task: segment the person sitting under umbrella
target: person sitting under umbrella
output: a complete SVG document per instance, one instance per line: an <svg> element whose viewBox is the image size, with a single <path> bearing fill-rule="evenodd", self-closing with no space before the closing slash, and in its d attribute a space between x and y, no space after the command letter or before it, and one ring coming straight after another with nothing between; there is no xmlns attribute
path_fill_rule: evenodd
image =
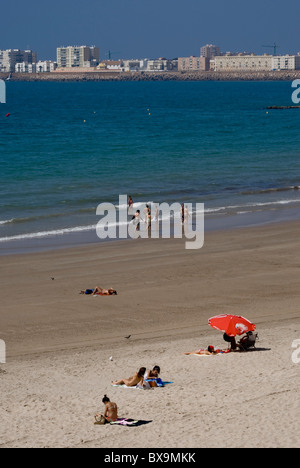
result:
<svg viewBox="0 0 300 468"><path fill-rule="evenodd" d="M235 351L239 350L239 346L236 342L236 340L234 336L230 336L225 333L224 333L223 337L224 341L231 344L230 352L231 351Z"/></svg>
<svg viewBox="0 0 300 468"><path fill-rule="evenodd" d="M232 315L226 314L227 315L222 315L216 316L209 319L209 325L216 329L224 332L223 338L226 342L231 344L230 351L238 351L242 348L236 343L236 336L239 335L240 336L247 332L251 331L255 331L256 325L252 323L247 319L241 316Z"/></svg>

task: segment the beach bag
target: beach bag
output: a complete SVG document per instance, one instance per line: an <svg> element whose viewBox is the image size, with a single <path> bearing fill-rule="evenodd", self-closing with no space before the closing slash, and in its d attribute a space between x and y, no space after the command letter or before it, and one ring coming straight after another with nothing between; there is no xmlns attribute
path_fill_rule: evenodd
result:
<svg viewBox="0 0 300 468"><path fill-rule="evenodd" d="M90 295L93 294L94 290L89 289L88 288L85 292L86 295Z"/></svg>
<svg viewBox="0 0 300 468"><path fill-rule="evenodd" d="M103 415L99 415L95 416L95 423L93 424L98 425L102 425L106 424L107 420L106 419Z"/></svg>

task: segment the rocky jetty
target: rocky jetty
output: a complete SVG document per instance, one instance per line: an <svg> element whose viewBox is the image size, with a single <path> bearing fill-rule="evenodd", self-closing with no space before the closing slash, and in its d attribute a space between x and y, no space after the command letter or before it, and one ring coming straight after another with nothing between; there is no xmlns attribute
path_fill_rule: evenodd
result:
<svg viewBox="0 0 300 468"><path fill-rule="evenodd" d="M13 73L10 77L10 81L62 81L60 82L69 81L292 81L300 78L300 70L298 71L283 71L261 72L216 72L212 71L204 72L176 72L172 71L166 72L111 72L107 71L75 72L62 72L40 73L33 74L25 73ZM7 79L10 74L6 73L0 73L0 79Z"/></svg>

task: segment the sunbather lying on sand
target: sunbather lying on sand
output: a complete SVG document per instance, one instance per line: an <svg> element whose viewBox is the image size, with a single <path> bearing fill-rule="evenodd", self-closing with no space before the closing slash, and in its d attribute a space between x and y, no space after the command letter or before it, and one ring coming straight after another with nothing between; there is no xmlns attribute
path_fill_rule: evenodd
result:
<svg viewBox="0 0 300 468"><path fill-rule="evenodd" d="M133 387L139 384L143 386L144 376L147 368L143 367L142 368L131 377L130 377L127 379L123 379L118 381L112 382L112 385L125 385L129 387Z"/></svg>
<svg viewBox="0 0 300 468"><path fill-rule="evenodd" d="M200 349L190 352L183 353L186 355L211 355L224 354L230 352L230 350L224 350L216 349L212 346L207 346L209 347L205 350L206 349Z"/></svg>
<svg viewBox="0 0 300 468"><path fill-rule="evenodd" d="M81 294L91 295L117 295L117 291L112 288L107 289L99 288L101 287L97 287L94 289L89 289L83 290L79 293Z"/></svg>

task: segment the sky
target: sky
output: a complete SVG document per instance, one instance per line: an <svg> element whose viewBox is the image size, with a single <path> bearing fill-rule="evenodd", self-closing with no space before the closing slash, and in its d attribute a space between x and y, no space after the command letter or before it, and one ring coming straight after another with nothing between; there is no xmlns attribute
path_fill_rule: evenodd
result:
<svg viewBox="0 0 300 468"><path fill-rule="evenodd" d="M56 47L72 45L95 45L99 47L101 59L107 59L109 50L113 59L150 58L164 57L169 58L194 55L199 56L201 46L212 43L219 46L222 52L231 51L236 52L273 53L273 49L261 46L278 44L278 54L295 53L300 52L300 37L299 33L300 15L300 0L226 0L79 0L9 0L1 4L0 31L0 49L31 49L37 52L40 60L50 59L56 60Z"/></svg>

